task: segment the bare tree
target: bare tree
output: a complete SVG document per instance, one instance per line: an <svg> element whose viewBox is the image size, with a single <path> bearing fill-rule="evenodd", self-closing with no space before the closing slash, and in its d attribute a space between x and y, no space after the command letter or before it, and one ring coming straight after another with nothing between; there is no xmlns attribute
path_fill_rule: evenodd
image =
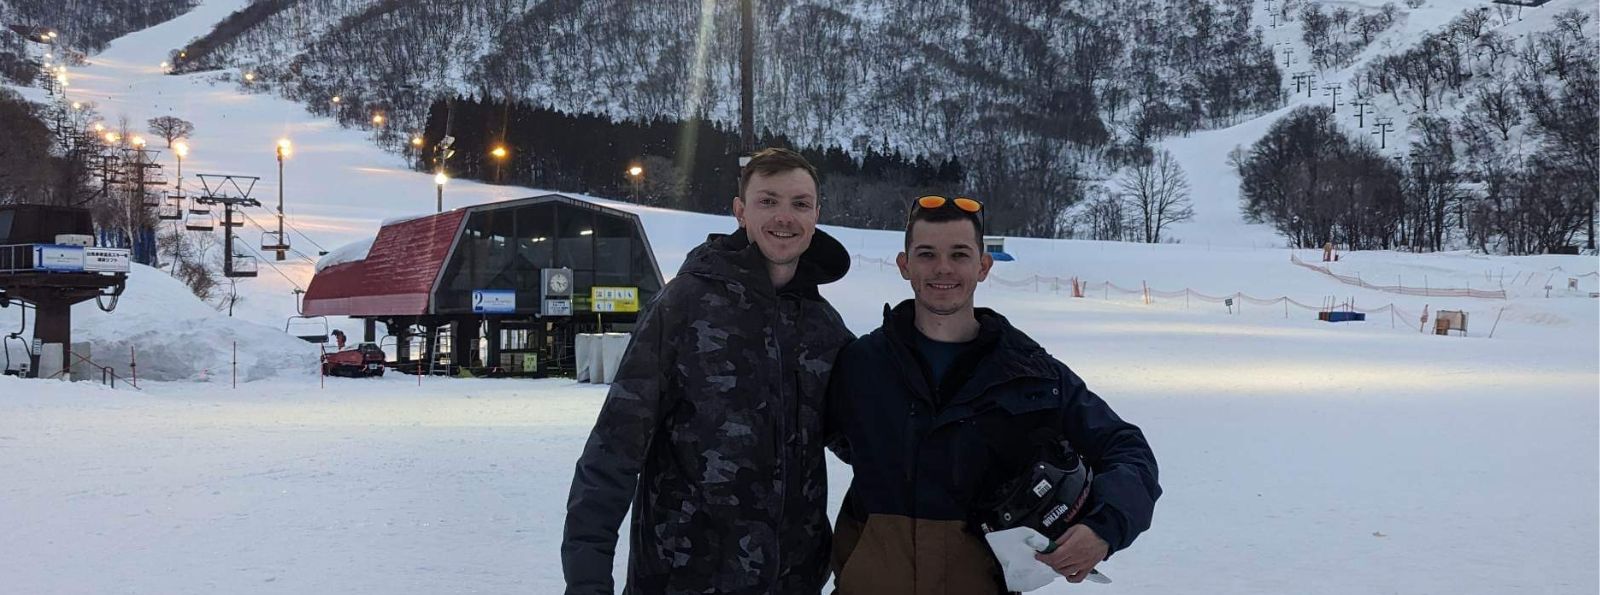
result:
<svg viewBox="0 0 1600 595"><path fill-rule="evenodd" d="M187 137L193 133L195 127L191 122L172 116L162 116L148 120L149 132L165 139L167 148L171 148L174 141L178 139Z"/></svg>
<svg viewBox="0 0 1600 595"><path fill-rule="evenodd" d="M1168 151L1161 150L1150 160L1132 168L1118 182L1132 209L1131 217L1143 232L1142 242L1159 244L1162 232L1168 225L1192 219L1193 212L1189 198L1189 186L1184 172Z"/></svg>
<svg viewBox="0 0 1600 595"><path fill-rule="evenodd" d="M1509 141L1509 130L1518 125L1522 120L1523 111L1518 101L1517 90L1507 82L1500 82L1496 84L1479 87L1468 107L1468 117L1478 119L1501 132L1502 140Z"/></svg>

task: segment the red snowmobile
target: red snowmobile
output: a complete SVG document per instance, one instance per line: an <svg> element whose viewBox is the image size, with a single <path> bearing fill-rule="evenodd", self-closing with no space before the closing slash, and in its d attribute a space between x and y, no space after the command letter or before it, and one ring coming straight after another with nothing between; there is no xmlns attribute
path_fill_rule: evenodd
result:
<svg viewBox="0 0 1600 595"><path fill-rule="evenodd" d="M385 370L386 355L379 346L373 343L362 343L352 349L328 353L322 356L323 375L358 378L359 377L381 377Z"/></svg>

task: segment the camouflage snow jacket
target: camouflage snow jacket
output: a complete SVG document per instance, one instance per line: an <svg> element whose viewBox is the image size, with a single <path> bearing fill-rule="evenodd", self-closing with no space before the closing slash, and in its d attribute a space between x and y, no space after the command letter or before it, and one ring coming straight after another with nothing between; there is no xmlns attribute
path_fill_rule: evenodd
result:
<svg viewBox="0 0 1600 595"><path fill-rule="evenodd" d="M835 354L852 338L836 311L818 294L817 286L840 279L849 268L849 255L837 241L818 230L793 282L774 291L759 250L742 233L713 237L690 253L679 274L663 290L639 324L574 473L561 553L568 594L613 594L613 560L620 521L632 505L626 594L817 594L827 578L830 532L827 520L822 406Z"/></svg>

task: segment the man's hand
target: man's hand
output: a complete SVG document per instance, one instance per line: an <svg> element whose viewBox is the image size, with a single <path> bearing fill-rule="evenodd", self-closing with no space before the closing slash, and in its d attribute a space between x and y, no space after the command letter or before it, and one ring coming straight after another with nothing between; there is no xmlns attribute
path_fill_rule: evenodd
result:
<svg viewBox="0 0 1600 595"><path fill-rule="evenodd" d="M1083 525L1072 525L1056 542L1058 547L1050 554L1037 554L1035 558L1046 564L1065 577L1071 583L1079 583L1086 579L1097 564L1106 558L1110 546L1091 529Z"/></svg>

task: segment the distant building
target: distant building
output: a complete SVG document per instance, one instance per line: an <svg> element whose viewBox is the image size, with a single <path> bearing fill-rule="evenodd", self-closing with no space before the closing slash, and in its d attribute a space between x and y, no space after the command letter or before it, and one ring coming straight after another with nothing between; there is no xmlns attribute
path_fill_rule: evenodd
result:
<svg viewBox="0 0 1600 595"><path fill-rule="evenodd" d="M659 292L665 283L639 218L634 214L558 194L479 205L383 225L365 257L326 266L314 276L301 307L305 316L342 315L367 320L367 341L375 341L374 323L383 322L392 338L397 367L406 371L407 366L450 371L463 367L478 373L517 375L559 374L572 370L574 336L579 333L631 328L639 313L627 304L643 307ZM591 304L591 289L598 287L610 296L632 296L633 300ZM390 340L377 339L386 348Z"/></svg>

